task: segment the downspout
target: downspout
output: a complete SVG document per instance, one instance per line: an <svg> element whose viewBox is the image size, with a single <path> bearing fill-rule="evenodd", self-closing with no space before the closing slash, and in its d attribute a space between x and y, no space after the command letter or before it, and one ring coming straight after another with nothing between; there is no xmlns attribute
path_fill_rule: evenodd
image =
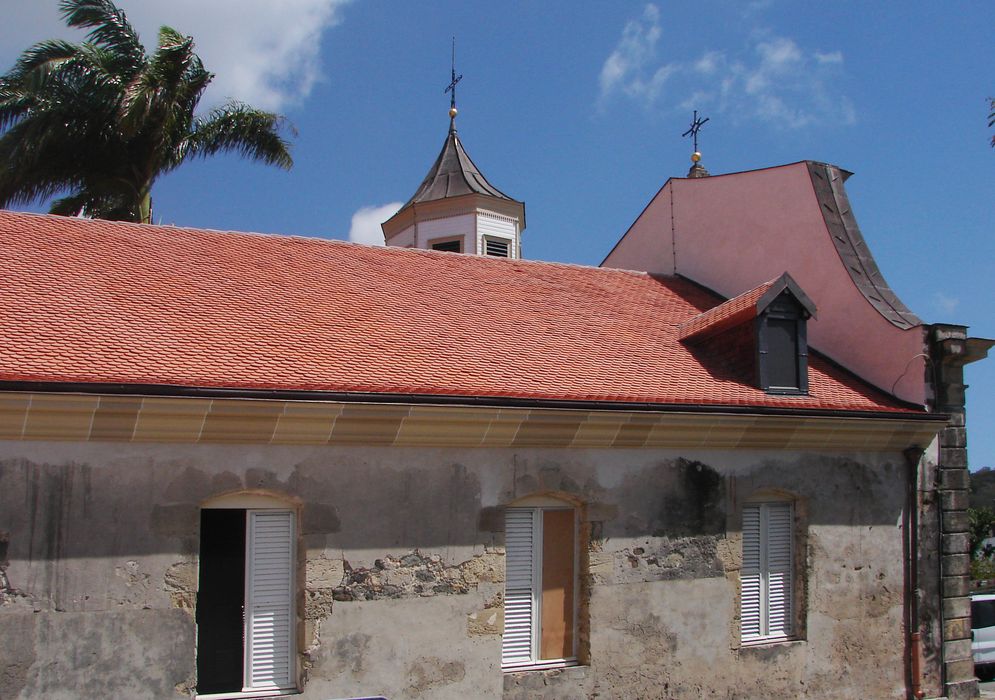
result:
<svg viewBox="0 0 995 700"><path fill-rule="evenodd" d="M906 535L903 539L905 570L905 588L904 592L905 604L906 653L907 685L910 699L920 700L925 696L922 687L922 646L919 615L919 591L918 568L919 546L918 537L920 504L918 483L919 479L919 466L923 453L921 448L914 446L903 451L907 465L906 492L906 505L903 521Z"/></svg>

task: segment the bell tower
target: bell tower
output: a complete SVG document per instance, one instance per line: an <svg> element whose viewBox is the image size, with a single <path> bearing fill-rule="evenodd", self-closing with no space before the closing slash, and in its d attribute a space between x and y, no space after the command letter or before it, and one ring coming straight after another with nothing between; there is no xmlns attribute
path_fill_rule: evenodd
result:
<svg viewBox="0 0 995 700"><path fill-rule="evenodd" d="M471 159L458 136L455 122L458 112L456 105L456 85L463 76L457 76L453 59L452 78L446 92L451 92L450 120L449 131L439 156L415 193L396 214L382 224L386 245L496 257L521 258L521 234L526 225L524 203L513 199L490 184Z"/></svg>

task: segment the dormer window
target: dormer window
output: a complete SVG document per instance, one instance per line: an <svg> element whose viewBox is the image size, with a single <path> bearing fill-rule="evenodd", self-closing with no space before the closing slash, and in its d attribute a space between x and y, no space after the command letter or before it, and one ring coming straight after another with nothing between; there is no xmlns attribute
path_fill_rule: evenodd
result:
<svg viewBox="0 0 995 700"><path fill-rule="evenodd" d="M772 394L806 394L808 390L806 321L809 315L806 309L789 290L785 288L757 318L757 362L760 388Z"/></svg>
<svg viewBox="0 0 995 700"><path fill-rule="evenodd" d="M713 364L717 372L730 377L737 376L770 394L808 394L808 357L806 320L815 316L815 306L787 273L779 278L729 300L690 319L679 327L679 339L699 350L703 364Z"/></svg>

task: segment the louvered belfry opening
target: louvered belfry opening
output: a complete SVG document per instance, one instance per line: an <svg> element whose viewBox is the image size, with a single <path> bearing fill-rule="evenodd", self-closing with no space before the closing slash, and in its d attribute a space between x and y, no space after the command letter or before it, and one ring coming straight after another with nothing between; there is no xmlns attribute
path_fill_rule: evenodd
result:
<svg viewBox="0 0 995 700"><path fill-rule="evenodd" d="M789 502L749 504L743 507L741 590L741 630L743 643L791 638L793 634L793 505Z"/></svg>
<svg viewBox="0 0 995 700"><path fill-rule="evenodd" d="M570 507L507 508L505 525L506 553L505 623L502 646L502 668L508 670L564 666L576 663L577 522L575 509Z"/></svg>
<svg viewBox="0 0 995 700"><path fill-rule="evenodd" d="M510 257L510 241L496 239L488 237L484 239L485 247L485 253L487 256L498 257Z"/></svg>
<svg viewBox="0 0 995 700"><path fill-rule="evenodd" d="M294 639L294 514L286 510L221 508L201 510L201 544L197 615L197 646L198 694L286 690L295 688Z"/></svg>

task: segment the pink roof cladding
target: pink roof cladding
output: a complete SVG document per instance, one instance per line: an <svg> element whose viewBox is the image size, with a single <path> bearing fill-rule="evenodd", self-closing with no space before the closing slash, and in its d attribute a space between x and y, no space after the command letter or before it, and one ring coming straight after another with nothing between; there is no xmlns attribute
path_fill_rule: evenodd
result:
<svg viewBox="0 0 995 700"><path fill-rule="evenodd" d="M815 355L810 362L809 396L770 396L745 380L713 375L678 338L678 326L722 301L689 281L628 271L393 248L370 247L329 240L127 224L0 211L0 253L4 262L0 290L0 382L94 384L493 398L899 412L915 411Z"/></svg>

